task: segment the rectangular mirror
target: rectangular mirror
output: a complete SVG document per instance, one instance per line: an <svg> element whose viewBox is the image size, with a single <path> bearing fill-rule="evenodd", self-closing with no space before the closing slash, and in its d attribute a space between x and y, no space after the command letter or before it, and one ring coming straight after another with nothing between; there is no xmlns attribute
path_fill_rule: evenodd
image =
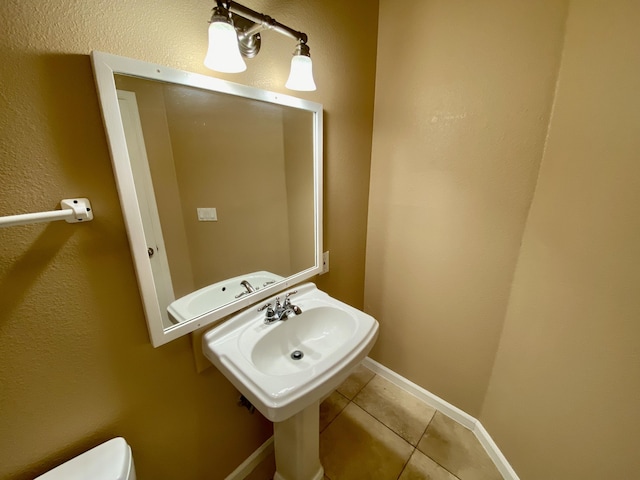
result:
<svg viewBox="0 0 640 480"><path fill-rule="evenodd" d="M322 271L322 108L321 104L136 60L93 51L92 59L107 137L151 340L155 347L211 323Z"/></svg>

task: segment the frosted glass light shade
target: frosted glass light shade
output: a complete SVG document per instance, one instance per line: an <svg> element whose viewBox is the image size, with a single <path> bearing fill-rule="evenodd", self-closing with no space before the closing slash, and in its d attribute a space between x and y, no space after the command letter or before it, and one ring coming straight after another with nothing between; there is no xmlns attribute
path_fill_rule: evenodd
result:
<svg viewBox="0 0 640 480"><path fill-rule="evenodd" d="M291 62L291 68L289 77L285 85L288 89L300 91L316 91L316 86L313 78L312 67L312 61L310 57L305 55L294 55Z"/></svg>
<svg viewBox="0 0 640 480"><path fill-rule="evenodd" d="M216 71L226 73L238 73L246 70L246 65L240 54L236 32L234 27L229 23L219 21L215 21L210 24L208 32L209 38L208 50L204 61L204 65L209 68Z"/></svg>

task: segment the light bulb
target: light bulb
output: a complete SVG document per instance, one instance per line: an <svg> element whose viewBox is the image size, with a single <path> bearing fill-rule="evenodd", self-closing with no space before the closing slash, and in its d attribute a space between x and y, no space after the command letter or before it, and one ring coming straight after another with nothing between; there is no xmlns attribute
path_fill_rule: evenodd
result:
<svg viewBox="0 0 640 480"><path fill-rule="evenodd" d="M236 31L232 24L224 21L211 21L209 28L209 40L208 51L204 61L204 65L209 68L216 71L226 73L238 73L246 70L246 65L240 53Z"/></svg>
<svg viewBox="0 0 640 480"><path fill-rule="evenodd" d="M300 91L316 91L316 86L313 78L312 67L312 61L310 57L306 55L298 54L293 56L291 63L291 68L289 77L285 85L288 89Z"/></svg>

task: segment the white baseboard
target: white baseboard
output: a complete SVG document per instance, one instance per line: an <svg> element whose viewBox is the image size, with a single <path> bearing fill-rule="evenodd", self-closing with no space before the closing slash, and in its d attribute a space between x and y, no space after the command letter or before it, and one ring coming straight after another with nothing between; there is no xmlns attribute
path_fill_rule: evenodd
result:
<svg viewBox="0 0 640 480"><path fill-rule="evenodd" d="M519 480L518 476L490 436L486 430L478 420L432 393L417 385L381 364L366 356L362 363L366 367L378 374L400 388L408 392L457 422L471 430L487 452L490 457L505 480Z"/></svg>
<svg viewBox="0 0 640 480"><path fill-rule="evenodd" d="M471 430L474 430L477 420L463 411L430 392L426 390L372 359L367 356L361 364L368 368L402 389L412 394L439 411Z"/></svg>
<svg viewBox="0 0 640 480"><path fill-rule="evenodd" d="M224 480L243 480L266 458L273 452L273 436L272 436L266 441L256 450L241 464L230 474Z"/></svg>
<svg viewBox="0 0 640 480"><path fill-rule="evenodd" d="M475 435L483 446L490 457L505 480L519 480L518 476L507 460L484 427L480 421L476 421L476 425L473 431Z"/></svg>

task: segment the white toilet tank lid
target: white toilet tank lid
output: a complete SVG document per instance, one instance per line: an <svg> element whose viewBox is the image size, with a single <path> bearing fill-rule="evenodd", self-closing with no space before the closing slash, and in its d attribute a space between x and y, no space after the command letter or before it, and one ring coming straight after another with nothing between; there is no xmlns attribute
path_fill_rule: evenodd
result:
<svg viewBox="0 0 640 480"><path fill-rule="evenodd" d="M46 473L33 480L128 480L131 469L132 457L130 447L122 437L118 437L101 444Z"/></svg>

